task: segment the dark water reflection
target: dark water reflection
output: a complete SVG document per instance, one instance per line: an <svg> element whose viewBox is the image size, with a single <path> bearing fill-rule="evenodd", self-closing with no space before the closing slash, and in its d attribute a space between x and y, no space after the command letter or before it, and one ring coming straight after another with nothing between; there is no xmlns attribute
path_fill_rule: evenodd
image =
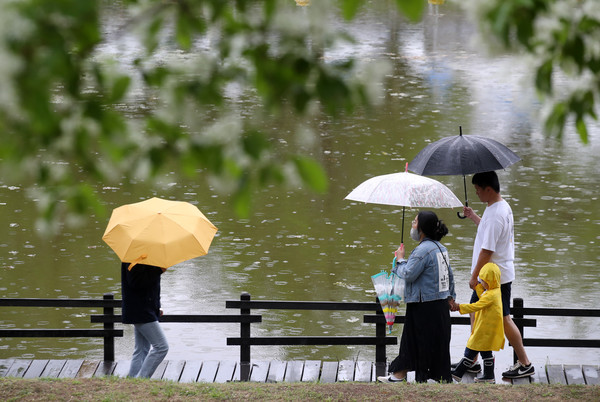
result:
<svg viewBox="0 0 600 402"><path fill-rule="evenodd" d="M163 305L166 313L225 313L225 300L237 298L245 290L258 299L371 301L374 297L369 276L388 266L399 241L401 209L392 207L344 202L344 198L357 184L375 175L399 171L429 142L457 133L460 124L465 133L489 136L502 142L521 155L523 161L499 173L504 197L511 203L515 216L518 273L512 291L529 306L597 308L600 270L598 251L600 217L598 201L599 180L598 154L599 126L591 126L591 145L583 146L569 128L563 143L543 136L534 117L540 107L527 84L527 68L511 56L486 57L471 44L473 30L459 11L449 6L431 8L423 23L411 26L387 13L384 6L367 11L350 28L360 39L360 45L327 51L325 57L334 60L352 53L364 59L387 59L393 66L385 81L385 101L372 112L359 112L336 121L320 117L306 123L318 133L316 141L305 149L322 162L331 180L330 192L322 197L296 188L269 188L255 193L253 216L247 220L236 219L225 198L199 181L183 181L171 174L159 186L97 186L109 208L154 196L193 201L220 229L207 256L172 267L163 278ZM108 217L93 217L85 228L65 233L45 243L36 237L33 229L34 207L22 188L1 183L0 289L2 297L99 297L107 291L120 295L119 266L115 254L100 240ZM257 335L373 335L373 327L362 323L362 314L350 312L299 312L269 313L253 332ZM226 346L225 336L237 336L240 330L228 324L195 326L165 325L171 348L168 359L237 359L238 349ZM0 358L17 357L101 357L100 341L48 339L2 339ZM474 229L472 223L458 220L452 210L437 211L451 229L446 241L456 276L459 301L466 301L470 293L467 286ZM258 359L374 359L372 348L310 347L295 348L255 347L252 355ZM88 327L89 317L80 311L2 311L1 327ZM597 338L598 320L540 318L536 329L525 330L534 337ZM596 350L527 349L535 363L598 363L600 355ZM469 332L465 327L453 330L452 356L461 356ZM125 338L117 342L117 358L127 359L132 349L132 332L127 326ZM437 177L462 198L462 177ZM297 122L287 115L273 129L283 133L290 131ZM125 48L107 45L106 53L136 52L128 39ZM507 365L512 355L511 348L498 354L499 365ZM480 214L483 209L469 185L468 198ZM282 135L279 140L280 147L297 146ZM241 102L239 107L251 109L254 105ZM410 218L418 211L408 210Z"/></svg>

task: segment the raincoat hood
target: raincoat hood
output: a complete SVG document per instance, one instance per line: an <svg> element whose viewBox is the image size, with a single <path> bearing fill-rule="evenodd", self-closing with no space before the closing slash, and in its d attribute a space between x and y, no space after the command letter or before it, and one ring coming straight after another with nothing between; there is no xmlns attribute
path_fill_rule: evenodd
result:
<svg viewBox="0 0 600 402"><path fill-rule="evenodd" d="M486 282L490 289L500 288L500 281L501 273L499 268L496 264L492 263L486 263L482 268L479 274L479 278Z"/></svg>

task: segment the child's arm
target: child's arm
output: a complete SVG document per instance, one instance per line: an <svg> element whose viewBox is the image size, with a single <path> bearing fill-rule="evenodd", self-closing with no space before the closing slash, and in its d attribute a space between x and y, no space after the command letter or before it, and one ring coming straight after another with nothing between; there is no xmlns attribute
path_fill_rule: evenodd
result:
<svg viewBox="0 0 600 402"><path fill-rule="evenodd" d="M475 288L476 293L479 299L481 296L484 292L485 290L481 284L482 283L478 283Z"/></svg>
<svg viewBox="0 0 600 402"><path fill-rule="evenodd" d="M480 298L477 302L469 304L459 304L459 311L461 314L465 314L479 311L486 308L494 303L494 299L489 291L483 294L482 294Z"/></svg>

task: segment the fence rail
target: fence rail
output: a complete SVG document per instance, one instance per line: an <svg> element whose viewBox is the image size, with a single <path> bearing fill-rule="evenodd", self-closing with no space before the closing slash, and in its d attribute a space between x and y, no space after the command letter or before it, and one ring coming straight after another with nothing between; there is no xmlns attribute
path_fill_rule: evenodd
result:
<svg viewBox="0 0 600 402"><path fill-rule="evenodd" d="M524 302L522 298L514 298L511 310L515 323L520 330L524 346L531 347L566 347L589 348L600 348L600 339L566 339L544 338L529 338L524 336L524 328L520 324L519 320L526 316L568 317L600 318L600 309L582 309L560 308L548 308L524 307ZM513 358L516 362L516 353Z"/></svg>
<svg viewBox="0 0 600 402"><path fill-rule="evenodd" d="M249 380L252 346L330 345L371 345L375 347L375 366L377 375L384 375L386 370L386 346L398 344L397 337L386 336L386 321L378 302L285 301L251 300L250 294L242 293L239 300L226 300L226 309L239 309L239 314L195 315L163 315L160 322L171 323L234 323L240 325L240 337L227 337L227 345L240 346L240 379ZM375 313L363 315L363 322L375 325L375 336L297 336L255 337L251 336L251 324L262 322L262 314L251 314L253 310L286 310L359 311ZM105 294L103 299L28 299L0 298L0 307L45 307L102 309L102 314L90 314L90 322L103 324L103 329L0 329L0 338L8 337L104 337L104 361L114 361L114 338L123 336L123 329L114 329L114 324L122 322L122 316L114 313L114 308L121 308L121 300L115 300L112 294ZM600 317L600 310L596 309L589 310L544 308L525 308L522 298L515 298L511 310L514 321L521 333L524 346L547 347L569 347L600 348L600 339L571 339L527 338L524 332L525 327L537 327L537 320L530 316L573 317ZM451 325L470 325L470 318L451 316ZM405 316L396 316L395 323L401 324L405 322Z"/></svg>
<svg viewBox="0 0 600 402"><path fill-rule="evenodd" d="M94 329L4 329L0 330L0 337L102 337L104 340L104 360L109 361L114 361L114 338L123 336L123 329L114 329L114 322L104 322L104 330ZM60 299L0 298L0 307L50 307L73 308L102 308L104 316L114 316L114 308L121 307L121 300L115 300L113 294L108 293L103 295L103 299Z"/></svg>
<svg viewBox="0 0 600 402"><path fill-rule="evenodd" d="M240 327L240 338L227 338L227 345L240 345L240 367L242 380L249 379L251 355L251 346L258 346L329 345L375 345L375 366L377 375L384 375L386 370L386 346L397 344L397 337L387 337L385 329L386 325L385 319L379 303L377 301L371 302L343 302L321 301L277 301L251 300L250 294L242 293L239 300L226 300L226 308L239 309L241 315L249 315L252 310L308 310L331 311L367 311L376 312L381 319L375 322L375 336L368 337L364 336L359 337L351 336L304 336L282 337L251 337L250 324L242 323Z"/></svg>

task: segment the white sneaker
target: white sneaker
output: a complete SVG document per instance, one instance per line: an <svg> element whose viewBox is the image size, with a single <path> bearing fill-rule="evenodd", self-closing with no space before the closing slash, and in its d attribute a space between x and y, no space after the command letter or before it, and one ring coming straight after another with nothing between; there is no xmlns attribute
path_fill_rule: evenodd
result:
<svg viewBox="0 0 600 402"><path fill-rule="evenodd" d="M395 383L406 382L406 378L401 379L397 379L395 376L391 375L387 376L381 376L377 377L377 381L379 382L386 383Z"/></svg>

